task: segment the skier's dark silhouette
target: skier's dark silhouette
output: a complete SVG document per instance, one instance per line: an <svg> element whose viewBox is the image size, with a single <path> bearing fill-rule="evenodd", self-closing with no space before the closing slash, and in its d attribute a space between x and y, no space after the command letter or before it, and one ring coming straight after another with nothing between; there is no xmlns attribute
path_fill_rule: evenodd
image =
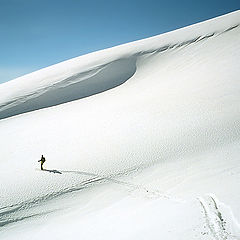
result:
<svg viewBox="0 0 240 240"><path fill-rule="evenodd" d="M41 170L45 170L43 168L43 164L46 160L44 156L42 155L40 160L37 161L40 162L41 162Z"/></svg>

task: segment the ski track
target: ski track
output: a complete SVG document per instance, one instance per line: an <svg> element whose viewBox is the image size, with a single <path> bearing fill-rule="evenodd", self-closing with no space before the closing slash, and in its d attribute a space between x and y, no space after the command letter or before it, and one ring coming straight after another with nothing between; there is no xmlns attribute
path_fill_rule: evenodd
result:
<svg viewBox="0 0 240 240"><path fill-rule="evenodd" d="M105 176L101 176L97 174L85 172L77 171L55 170L51 170L45 169L46 172L62 174L62 173L67 174L77 174L81 175L94 176L73 186L62 189L61 191L55 192L22 202L8 206L0 207L0 228L9 224L21 221L22 220L28 219L32 217L43 216L49 213L56 211L57 210L46 211L39 213L32 213L32 209L34 212L34 207L38 207L47 202L67 194L83 190L87 188L95 186L96 184L107 183L107 182L117 184L126 187L128 191L133 193L137 190L141 192L141 197L154 198L160 198L158 197L170 199L172 198L157 191L151 191L141 185L137 185L129 182L117 180L115 178L127 175L138 170L134 168L115 175ZM24 216L21 214L26 214L28 215ZM177 200L171 199L175 201Z"/></svg>
<svg viewBox="0 0 240 240"><path fill-rule="evenodd" d="M222 213L215 197L208 195L209 196L199 197L198 199L203 210L206 223L207 227L213 238L213 239L218 240L240 240L240 237L239 237L232 235L230 231L228 231L226 226L227 224L227 216L223 216L223 213Z"/></svg>
<svg viewBox="0 0 240 240"><path fill-rule="evenodd" d="M78 67L78 72L70 72L58 78L50 84L30 90L23 91L23 94L16 94L13 98L9 98L4 102L0 104L0 120L6 118L25 113L58 105L88 97L95 95L119 86L127 81L135 75L138 70L138 61L142 56L149 55L160 55L161 53L179 51L193 44L202 43L217 37L230 31L239 30L240 23L219 31L209 31L210 33L199 36L193 35L185 41L179 42L175 41L170 44L165 43L160 46L146 50L139 50L133 52L127 57L123 54L117 57L112 57L109 61L99 65L92 66L87 69L80 71ZM48 189L47 192L43 192L37 196L33 195L24 198L13 202L9 202L4 206L0 207L0 230L9 225L29 219L37 217L42 217L55 212L63 210L61 204L52 207L58 199L70 197L75 197L72 193L77 193L89 188L93 188L102 184L113 184L121 186L127 192L127 196L151 199L160 198L182 203L185 199L180 200L159 190L149 189L144 186L149 186L147 182L140 184L134 184L133 180L128 181L125 179L133 179L133 172L140 176L141 171L155 165L154 161L149 163L136 165L130 169L123 168L123 171L118 170L116 174L104 175L87 172L72 170L66 170L46 169L43 171L37 170L44 174L62 174L66 176L79 175L76 179L78 183L72 181L60 189L53 191ZM201 227L205 228L204 232L200 233L209 239L218 240L240 240L239 233L238 229L240 225L234 217L229 207L221 202L213 195L205 195L198 198L194 198L194 202L198 204L197 213L201 210L201 214L196 215L201 218ZM234 127L239 125L235 118L234 125L226 128L235 130L228 135L223 135L229 142L234 141L233 137L240 137ZM238 169L235 167L221 169L222 172L236 170L232 174L238 174ZM175 147L175 152L181 152L181 148ZM201 136L205 141L207 137L198 134L197 137ZM190 150L182 153L180 154L188 154L192 151ZM171 151L169 156L163 159L171 159ZM216 130L221 129L218 125L216 123ZM186 179L181 180L182 186ZM86 176L84 181L80 176ZM193 152L196 153L196 149L193 148ZM224 145L228 141L223 141ZM214 171L212 175L217 174ZM203 224L202 219L206 222ZM211 131L215 131L214 127ZM169 190L173 190L176 186Z"/></svg>
<svg viewBox="0 0 240 240"><path fill-rule="evenodd" d="M34 199L29 200L16 204L9 206L2 207L0 210L0 227L4 226L10 223L17 222L23 220L27 218L44 215L48 213L46 212L45 212L41 214L28 214L28 216L24 217L17 217L19 216L14 217L14 215L20 214L21 216L21 211L31 210L32 209L41 205L39 204L42 204L66 194L82 190L88 187L89 187L95 183L95 184L104 180L104 178L96 177L89 179L78 184L74 186L63 189L61 191L55 192L38 197Z"/></svg>

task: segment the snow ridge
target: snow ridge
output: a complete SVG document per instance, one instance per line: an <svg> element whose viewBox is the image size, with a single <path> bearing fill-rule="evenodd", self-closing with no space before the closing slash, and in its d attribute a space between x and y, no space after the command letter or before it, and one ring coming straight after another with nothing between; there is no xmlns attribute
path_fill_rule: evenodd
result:
<svg viewBox="0 0 240 240"><path fill-rule="evenodd" d="M36 90L32 90L24 95L16 96L1 103L1 98L0 101L0 120L6 118L20 114L58 105L91 96L108 90L116 87L124 83L132 77L137 72L137 62L140 57L150 54L156 54L171 50L176 50L182 47L186 47L191 44L200 42L209 38L216 37L235 29L239 27L239 23L220 32L214 32L200 36L195 37L195 38L178 43L168 44L155 49L140 51L127 58L120 58L111 62L92 68L69 75L66 78L62 78L53 84L45 86ZM0 87L0 93L1 91L1 85Z"/></svg>
<svg viewBox="0 0 240 240"><path fill-rule="evenodd" d="M239 238L240 200L239 188L240 182L240 94L240 67L240 10L224 16L155 37L115 47L86 55L57 64L0 85L0 164L0 238L6 240L25 239L97 239L134 239L223 240ZM41 172L38 160L42 153L46 159L45 170Z"/></svg>

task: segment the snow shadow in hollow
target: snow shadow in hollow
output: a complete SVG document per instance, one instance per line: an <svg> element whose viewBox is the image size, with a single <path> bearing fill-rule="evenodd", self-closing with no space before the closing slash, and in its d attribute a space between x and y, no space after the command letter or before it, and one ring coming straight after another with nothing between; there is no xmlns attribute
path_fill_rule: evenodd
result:
<svg viewBox="0 0 240 240"><path fill-rule="evenodd" d="M50 210L49 212L45 212L41 213L31 214L27 216L24 216L20 217L22 216L15 218L9 219L4 221L0 221L0 228L5 226L6 225L13 223L15 223L28 219L35 217L38 217L46 215L46 214L51 212Z"/></svg>
<svg viewBox="0 0 240 240"><path fill-rule="evenodd" d="M131 57L117 60L101 66L96 67L93 69L73 75L54 84L41 89L36 92L27 94L23 96L20 96L15 99L8 102L0 106L0 119L2 119L20 114L61 104L69 102L91 96L109 90L118 86L124 83L134 75L136 71L136 57Z"/></svg>

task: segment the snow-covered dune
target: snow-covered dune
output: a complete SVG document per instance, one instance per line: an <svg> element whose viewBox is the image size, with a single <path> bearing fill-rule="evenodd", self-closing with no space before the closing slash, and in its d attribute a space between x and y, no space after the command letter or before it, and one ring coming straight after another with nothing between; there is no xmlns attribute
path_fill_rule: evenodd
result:
<svg viewBox="0 0 240 240"><path fill-rule="evenodd" d="M86 55L57 64L21 77L7 83L1 85L0 92L0 118L4 118L31 111L64 103L102 92L120 85L132 77L141 67L136 66L137 62L145 56L154 55L158 55L163 52L172 52L187 46L206 41L207 39L215 37L239 27L238 13L236 12L228 16L221 17L168 33L147 39L123 45ZM158 66L159 62L154 65Z"/></svg>
<svg viewBox="0 0 240 240"><path fill-rule="evenodd" d="M93 53L60 63L0 85L0 150L1 156L0 181L0 238L7 239L36 239L45 238L66 239L177 239L240 239L240 164L239 159L240 145L240 10L236 12L165 34ZM39 171L38 160L43 153L46 158L45 171Z"/></svg>

